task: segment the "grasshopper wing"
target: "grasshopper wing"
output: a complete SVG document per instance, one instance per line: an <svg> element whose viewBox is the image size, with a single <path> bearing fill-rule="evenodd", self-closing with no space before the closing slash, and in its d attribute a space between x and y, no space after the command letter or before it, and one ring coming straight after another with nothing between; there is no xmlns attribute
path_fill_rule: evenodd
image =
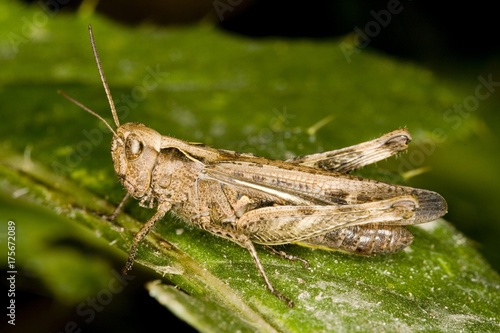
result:
<svg viewBox="0 0 500 333"><path fill-rule="evenodd" d="M340 206L374 202L404 196L413 196L418 203L415 213L414 224L432 221L444 215L447 210L446 202L439 194L431 191L402 186L393 185L340 173L327 171L280 161L272 161L255 158L245 160L217 162L206 166L201 177L217 181L226 186L231 186L242 195L258 200L264 200L273 205L290 206Z"/></svg>
<svg viewBox="0 0 500 333"><path fill-rule="evenodd" d="M417 201L411 196L403 196L380 201L360 204L338 206L284 206L266 207L250 211L241 216L237 223L237 228L254 242L268 245L272 245L299 242L342 228L370 224L382 224L388 226L398 226L414 224L415 211L418 206Z"/></svg>

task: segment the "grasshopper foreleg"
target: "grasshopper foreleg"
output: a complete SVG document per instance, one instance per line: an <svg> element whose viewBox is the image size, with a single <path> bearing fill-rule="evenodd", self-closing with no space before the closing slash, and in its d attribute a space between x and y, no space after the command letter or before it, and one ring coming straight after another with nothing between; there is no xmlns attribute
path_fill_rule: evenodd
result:
<svg viewBox="0 0 500 333"><path fill-rule="evenodd" d="M109 221L114 221L118 215L120 213L121 213L125 204L129 198L130 197L130 193L129 195L128 191L111 215L108 215L104 216L105 219Z"/></svg>
<svg viewBox="0 0 500 333"><path fill-rule="evenodd" d="M159 206L157 211L139 230L134 237L133 242L129 250L129 255L126 263L122 273L125 275L130 271L132 267L137 254L138 247L140 243L147 235L150 231L160 219L164 217L166 213L170 208L169 204Z"/></svg>

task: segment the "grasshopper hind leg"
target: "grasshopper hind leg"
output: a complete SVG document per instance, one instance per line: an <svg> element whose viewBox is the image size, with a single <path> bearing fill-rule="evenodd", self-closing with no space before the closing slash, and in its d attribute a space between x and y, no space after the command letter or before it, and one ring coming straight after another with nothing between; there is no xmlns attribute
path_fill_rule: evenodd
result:
<svg viewBox="0 0 500 333"><path fill-rule="evenodd" d="M299 244L304 246L329 250L334 250L349 253L363 255L385 254L398 252L411 244L414 238L411 232L403 226L390 226L374 224L366 224L337 229L333 231L301 241Z"/></svg>

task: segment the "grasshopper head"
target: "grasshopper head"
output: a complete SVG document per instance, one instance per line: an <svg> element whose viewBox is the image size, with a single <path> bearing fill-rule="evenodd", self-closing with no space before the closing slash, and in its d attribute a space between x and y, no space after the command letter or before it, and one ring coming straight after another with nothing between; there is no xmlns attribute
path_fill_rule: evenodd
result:
<svg viewBox="0 0 500 333"><path fill-rule="evenodd" d="M139 123L128 123L120 125L117 112L99 60L91 26L89 24L89 33L92 47L99 73L109 104L113 118L116 130L101 116L84 105L61 91L58 92L72 102L103 122L113 135L111 151L114 168L120 180L128 192L136 198L141 198L146 195L151 183L151 177L160 149L162 137L159 133Z"/></svg>
<svg viewBox="0 0 500 333"><path fill-rule="evenodd" d="M161 140L161 135L157 132L139 123L127 123L118 127L112 141L111 152L115 170L120 180L128 192L136 198L141 198L146 194L150 186L152 173L160 150Z"/></svg>

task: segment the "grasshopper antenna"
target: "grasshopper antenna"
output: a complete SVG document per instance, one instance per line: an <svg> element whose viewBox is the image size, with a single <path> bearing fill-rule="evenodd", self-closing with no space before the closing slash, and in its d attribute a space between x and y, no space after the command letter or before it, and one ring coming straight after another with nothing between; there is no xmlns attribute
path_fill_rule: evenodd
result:
<svg viewBox="0 0 500 333"><path fill-rule="evenodd" d="M89 31L91 43L94 55L98 68L99 72L107 97L112 113L115 125L120 128L120 126L115 106L111 96L111 94L103 73L100 62L95 45L92 29L90 24L89 26ZM114 135L114 136L118 137L116 132L104 118L84 105L68 95L64 92L58 89L58 93L73 103L97 118L103 122L106 126Z"/></svg>
<svg viewBox="0 0 500 333"><path fill-rule="evenodd" d="M113 116L114 122L117 128L121 126L120 125L115 106L105 77L103 72L98 54L96 47L93 33L92 28L93 27L89 24L88 28L89 30L89 34L92 48L94 56L98 69L101 80L107 97L111 110Z"/></svg>
<svg viewBox="0 0 500 333"><path fill-rule="evenodd" d="M57 92L64 97L73 103L89 113L97 118L102 121L113 134L117 137L119 136L117 134L105 119L98 114L87 107L81 103L65 93L64 91L58 90Z"/></svg>

